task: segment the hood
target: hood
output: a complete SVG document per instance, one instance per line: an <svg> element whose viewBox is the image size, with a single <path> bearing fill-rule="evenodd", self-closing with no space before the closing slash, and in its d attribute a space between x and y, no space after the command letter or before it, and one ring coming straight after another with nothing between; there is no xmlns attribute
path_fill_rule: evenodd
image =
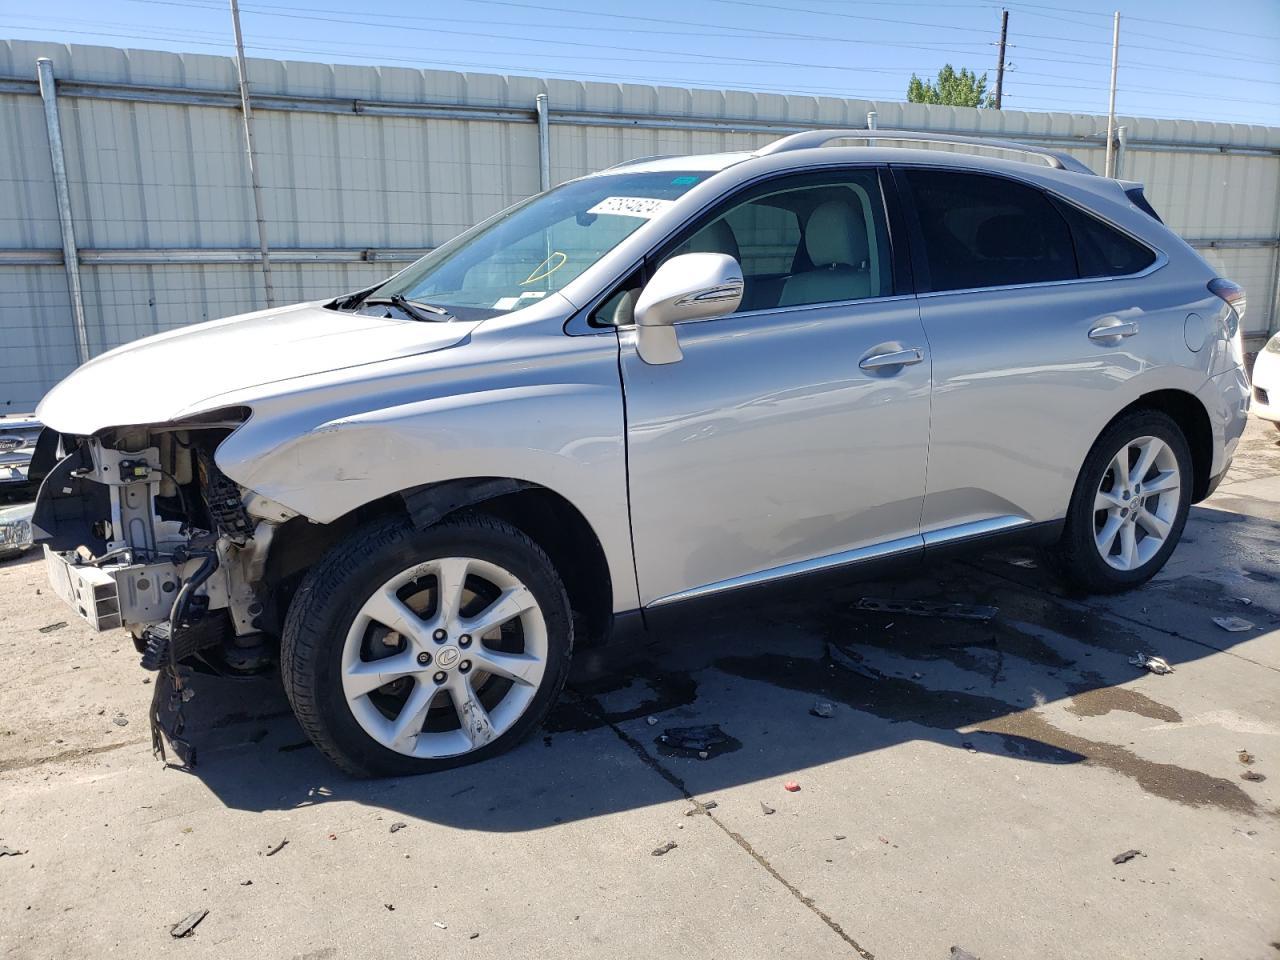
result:
<svg viewBox="0 0 1280 960"><path fill-rule="evenodd" d="M205 402L229 393L303 376L444 349L464 342L480 322L419 322L334 311L313 303L241 315L172 330L122 346L85 363L53 388L38 405L36 417L59 432L86 435L108 427L168 422L213 408Z"/></svg>

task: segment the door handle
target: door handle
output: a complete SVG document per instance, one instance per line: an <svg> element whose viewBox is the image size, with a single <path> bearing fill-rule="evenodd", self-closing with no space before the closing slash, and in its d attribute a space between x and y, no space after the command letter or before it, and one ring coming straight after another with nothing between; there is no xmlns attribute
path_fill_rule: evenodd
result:
<svg viewBox="0 0 1280 960"><path fill-rule="evenodd" d="M859 365L862 370L873 370L887 367L913 365L923 361L923 352L917 348L909 348L901 350L872 355L861 360Z"/></svg>
<svg viewBox="0 0 1280 960"><path fill-rule="evenodd" d="M1139 324L1135 321L1102 324L1090 330L1088 334L1089 338L1097 341L1116 340L1134 335L1139 332Z"/></svg>

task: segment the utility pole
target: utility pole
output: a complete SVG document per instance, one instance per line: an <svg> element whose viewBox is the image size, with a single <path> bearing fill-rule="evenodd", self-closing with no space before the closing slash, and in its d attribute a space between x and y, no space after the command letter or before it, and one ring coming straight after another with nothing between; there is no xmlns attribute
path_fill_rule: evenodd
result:
<svg viewBox="0 0 1280 960"><path fill-rule="evenodd" d="M248 86L246 65L238 4L238 0L230 0L230 4L237 55L239 86L246 143L247 158L256 217L266 304L269 309L275 304L271 267L259 174L255 151L253 118Z"/></svg>
<svg viewBox="0 0 1280 960"><path fill-rule="evenodd" d="M1109 107L1108 114L1105 171L1105 176L1109 178L1114 176L1115 162L1115 118L1120 20L1120 15L1117 10L1114 14Z"/></svg>
<svg viewBox="0 0 1280 960"><path fill-rule="evenodd" d="M998 65L994 101L994 106L998 111L1002 106L1003 82L1005 68L1007 31L1008 21L1008 9L1001 9L1001 23L1000 38L998 48Z"/></svg>

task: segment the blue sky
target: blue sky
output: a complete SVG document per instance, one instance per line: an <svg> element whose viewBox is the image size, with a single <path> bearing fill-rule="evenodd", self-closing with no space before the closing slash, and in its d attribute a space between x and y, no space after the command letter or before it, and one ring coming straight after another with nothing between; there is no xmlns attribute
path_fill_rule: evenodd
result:
<svg viewBox="0 0 1280 960"><path fill-rule="evenodd" d="M931 76L946 62L988 73L993 88L1001 3L901 0L650 0L643 4L621 0L458 0L412 3L393 0L242 0L242 19L249 56L405 66L900 100L911 75ZM1122 15L1118 113L1130 115L1280 124L1280 0L1071 0L1067 8L1043 1L1004 3L1010 14L1006 108L1106 113L1113 9ZM0 7L0 37L212 53L231 52L230 18L225 0L47 0L34 6L9 0Z"/></svg>

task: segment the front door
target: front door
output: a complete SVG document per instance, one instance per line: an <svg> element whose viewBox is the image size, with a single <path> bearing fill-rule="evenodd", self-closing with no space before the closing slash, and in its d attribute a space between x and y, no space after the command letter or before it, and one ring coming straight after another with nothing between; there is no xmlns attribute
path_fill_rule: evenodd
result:
<svg viewBox="0 0 1280 960"><path fill-rule="evenodd" d="M712 212L666 255L694 251L726 252L741 262L746 286L740 311L725 318L677 325L683 360L668 365L647 365L636 353L633 331L622 331L621 361L626 405L630 498L640 600L647 605L832 566L918 545L929 431L930 359L914 295L895 288L892 250L879 174L873 167L792 175L757 185Z"/></svg>

